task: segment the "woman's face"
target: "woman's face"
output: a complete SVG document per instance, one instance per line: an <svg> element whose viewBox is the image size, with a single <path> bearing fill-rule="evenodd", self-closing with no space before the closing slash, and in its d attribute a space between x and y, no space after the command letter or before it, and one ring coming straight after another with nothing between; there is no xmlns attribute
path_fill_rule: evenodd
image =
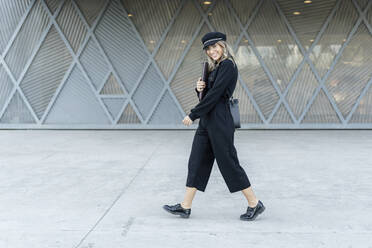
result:
<svg viewBox="0 0 372 248"><path fill-rule="evenodd" d="M206 51L207 55L215 61L218 61L221 57L223 53L223 48L217 43L210 45L206 48Z"/></svg>

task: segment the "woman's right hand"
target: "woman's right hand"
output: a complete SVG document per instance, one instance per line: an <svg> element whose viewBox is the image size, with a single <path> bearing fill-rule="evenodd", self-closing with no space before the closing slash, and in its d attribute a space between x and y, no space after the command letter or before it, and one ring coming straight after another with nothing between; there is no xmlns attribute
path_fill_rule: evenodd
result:
<svg viewBox="0 0 372 248"><path fill-rule="evenodd" d="M206 83L200 79L202 79L201 76L197 82L197 86L196 87L198 92L204 91L202 90L206 87Z"/></svg>

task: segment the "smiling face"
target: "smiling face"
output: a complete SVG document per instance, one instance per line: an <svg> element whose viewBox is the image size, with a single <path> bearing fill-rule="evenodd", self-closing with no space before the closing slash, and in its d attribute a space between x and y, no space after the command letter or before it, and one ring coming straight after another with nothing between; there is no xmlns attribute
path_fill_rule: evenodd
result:
<svg viewBox="0 0 372 248"><path fill-rule="evenodd" d="M215 61L218 61L222 56L223 52L223 48L217 43L210 45L206 48L206 52L209 57Z"/></svg>

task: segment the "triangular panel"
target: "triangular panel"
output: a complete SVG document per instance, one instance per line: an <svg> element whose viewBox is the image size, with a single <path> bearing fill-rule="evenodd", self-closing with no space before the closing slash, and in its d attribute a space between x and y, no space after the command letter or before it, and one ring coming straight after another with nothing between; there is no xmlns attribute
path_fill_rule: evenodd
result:
<svg viewBox="0 0 372 248"><path fill-rule="evenodd" d="M350 123L372 123L372 87L369 87L368 91L366 93L361 100L357 108L353 114L349 122Z"/></svg>
<svg viewBox="0 0 372 248"><path fill-rule="evenodd" d="M56 90L60 84L72 60L72 56L53 25L29 68L20 86L26 97L39 119L41 118Z"/></svg>
<svg viewBox="0 0 372 248"><path fill-rule="evenodd" d="M103 101L106 107L111 115L113 119L117 119L116 118L122 108L125 101L125 98L102 98Z"/></svg>
<svg viewBox="0 0 372 248"><path fill-rule="evenodd" d="M80 9L89 25L91 26L104 6L107 1L108 0L75 0Z"/></svg>
<svg viewBox="0 0 372 248"><path fill-rule="evenodd" d="M50 124L109 124L107 116L103 110L98 100L91 89L89 84L83 76L81 71L75 66L67 81L51 109L46 119L45 123Z"/></svg>
<svg viewBox="0 0 372 248"><path fill-rule="evenodd" d="M156 100L159 96L164 86L163 81L156 70L153 64L151 64L141 81L140 84L134 93L132 98L142 115L144 120L146 119L155 103Z"/></svg>
<svg viewBox="0 0 372 248"><path fill-rule="evenodd" d="M26 124L31 123L35 123L35 121L31 113L22 99L18 91L16 91L8 105L8 106L0 121L2 123L7 123L18 124L22 123Z"/></svg>
<svg viewBox="0 0 372 248"><path fill-rule="evenodd" d="M168 91L166 91L158 105L155 110L149 122L149 124L182 124L182 121L183 117L179 111L176 105Z"/></svg>
<svg viewBox="0 0 372 248"><path fill-rule="evenodd" d="M100 93L102 95L120 95L124 94L124 92L120 86L118 82L112 73L111 73L107 81L102 89Z"/></svg>
<svg viewBox="0 0 372 248"><path fill-rule="evenodd" d="M271 119L271 123L280 124L292 124L293 122L288 112L283 104L281 104L279 108L275 114L272 120Z"/></svg>
<svg viewBox="0 0 372 248"><path fill-rule="evenodd" d="M128 104L122 114L119 119L118 124L140 124L141 122L137 115L130 104L128 102Z"/></svg>
<svg viewBox="0 0 372 248"><path fill-rule="evenodd" d="M306 114L304 120L303 118L303 123L339 123L340 121L338 117L329 100L323 90L320 90L314 101L312 105Z"/></svg>
<svg viewBox="0 0 372 248"><path fill-rule="evenodd" d="M162 0L160 5L158 0L148 0L144 1L132 0L126 0L122 1L125 8L129 15L133 15L131 19L136 27L136 28L141 35L143 40L150 52L154 52L153 51L169 23L176 11L180 6L181 0Z"/></svg>

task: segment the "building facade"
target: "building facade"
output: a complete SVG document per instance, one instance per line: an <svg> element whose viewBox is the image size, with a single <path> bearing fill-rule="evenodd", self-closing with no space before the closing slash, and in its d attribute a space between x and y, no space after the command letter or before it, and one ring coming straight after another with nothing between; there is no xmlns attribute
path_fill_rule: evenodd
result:
<svg viewBox="0 0 372 248"><path fill-rule="evenodd" d="M51 128L144 129L162 128L183 129L182 119L198 101L194 88L201 73L201 62L205 59L200 38L207 32L218 31L227 33L227 41L233 49L239 70L239 78L233 97L238 98L243 129L258 128L266 129L297 128L372 128L372 0L329 0L325 1L283 0L214 0L210 1L194 0L2 0L0 4L0 128L24 128L47 129Z"/></svg>

